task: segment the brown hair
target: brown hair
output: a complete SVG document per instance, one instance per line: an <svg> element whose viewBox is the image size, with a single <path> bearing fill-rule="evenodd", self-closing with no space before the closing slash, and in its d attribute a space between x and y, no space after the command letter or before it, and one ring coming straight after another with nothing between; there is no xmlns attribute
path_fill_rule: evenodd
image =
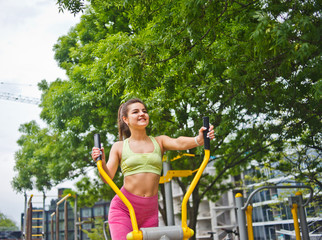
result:
<svg viewBox="0 0 322 240"><path fill-rule="evenodd" d="M122 141L125 139L130 137L132 135L128 126L123 120L123 116L128 117L128 109L129 105L136 103L140 103L144 105L145 109L146 107L146 106L143 101L137 98L133 98L124 103L120 105L118 112L118 126L119 136L119 140Z"/></svg>

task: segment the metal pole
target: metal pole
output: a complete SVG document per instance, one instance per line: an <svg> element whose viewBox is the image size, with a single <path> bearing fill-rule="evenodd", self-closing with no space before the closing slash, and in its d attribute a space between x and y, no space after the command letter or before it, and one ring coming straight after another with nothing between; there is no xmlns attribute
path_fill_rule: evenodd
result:
<svg viewBox="0 0 322 240"><path fill-rule="evenodd" d="M65 201L64 204L64 219L65 217L64 222L64 236L65 234L64 239L67 240L68 240L68 212L67 203L69 202Z"/></svg>
<svg viewBox="0 0 322 240"><path fill-rule="evenodd" d="M248 239L246 227L246 223L245 214L244 210L242 210L243 204L243 196L241 193L237 193L235 197L236 201L237 213L237 219L238 223L239 231L240 240L246 240Z"/></svg>
<svg viewBox="0 0 322 240"><path fill-rule="evenodd" d="M252 212L253 208L250 204L246 209L246 213L247 227L248 234L249 238L248 240L254 240L253 228L252 221Z"/></svg>
<svg viewBox="0 0 322 240"><path fill-rule="evenodd" d="M53 212L51 215L51 239L49 240L54 240L54 231L53 220L53 216L57 213Z"/></svg>
<svg viewBox="0 0 322 240"><path fill-rule="evenodd" d="M26 240L31 240L32 230L32 208L31 203L27 204L29 205L27 210L27 214L26 229Z"/></svg>
<svg viewBox="0 0 322 240"><path fill-rule="evenodd" d="M164 183L165 191L166 212L167 216L167 226L171 226L175 225L174 220L173 200L172 188L172 184L171 181ZM171 169L170 167L170 163L167 161L163 161L163 168L164 176L166 176L167 172Z"/></svg>
<svg viewBox="0 0 322 240"><path fill-rule="evenodd" d="M42 224L42 240L45 240L45 220L46 222L45 217L45 202L46 196L44 192L43 195L43 204L42 219L43 217Z"/></svg>
<svg viewBox="0 0 322 240"><path fill-rule="evenodd" d="M56 240L59 240L59 205L57 205L56 208Z"/></svg>
<svg viewBox="0 0 322 240"><path fill-rule="evenodd" d="M107 240L109 239L108 236L106 229L106 224L108 224L108 221L104 221L103 224L103 229L104 239ZM110 237L110 234L109 235Z"/></svg>
<svg viewBox="0 0 322 240"><path fill-rule="evenodd" d="M27 213L27 196L26 192L24 192L25 202L24 206L24 210L23 225L23 230L22 228L23 235L23 239L26 239L26 229Z"/></svg>
<svg viewBox="0 0 322 240"><path fill-rule="evenodd" d="M32 238L32 199L33 195L31 193L31 195L28 202L27 216L26 229L26 238L27 240L31 240Z"/></svg>
<svg viewBox="0 0 322 240"><path fill-rule="evenodd" d="M297 203L293 203L291 209L292 214L294 223L294 227L296 238L296 240L301 240L300 231L298 221L298 216L297 211L298 205Z"/></svg>
<svg viewBox="0 0 322 240"><path fill-rule="evenodd" d="M300 223L302 232L302 236L303 240L309 240L309 233L307 221L305 211L303 204L303 200L302 193L299 191L295 194L298 198L299 202L298 207L299 211Z"/></svg>
<svg viewBox="0 0 322 240"><path fill-rule="evenodd" d="M78 209L77 202L77 195L75 195L74 206L74 240L77 240L78 238L78 231L77 226L76 224L78 219L77 212L77 207Z"/></svg>

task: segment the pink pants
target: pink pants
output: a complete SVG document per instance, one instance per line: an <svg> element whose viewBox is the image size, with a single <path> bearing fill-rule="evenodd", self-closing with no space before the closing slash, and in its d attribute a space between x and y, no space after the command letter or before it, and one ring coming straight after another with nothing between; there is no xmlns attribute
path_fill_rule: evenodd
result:
<svg viewBox="0 0 322 240"><path fill-rule="evenodd" d="M134 208L139 229L147 227L158 227L158 195L151 197L141 197L133 194L127 191L122 186L121 191L130 202ZM128 208L117 195L112 199L109 211L108 218L109 229L111 234L112 240L126 240L126 236L129 232L133 231L129 213Z"/></svg>

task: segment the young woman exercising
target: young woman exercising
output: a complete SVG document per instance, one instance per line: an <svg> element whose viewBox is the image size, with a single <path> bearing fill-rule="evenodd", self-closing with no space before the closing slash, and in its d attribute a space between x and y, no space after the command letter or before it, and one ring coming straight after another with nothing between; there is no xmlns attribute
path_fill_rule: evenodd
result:
<svg viewBox="0 0 322 240"><path fill-rule="evenodd" d="M114 143L110 151L108 161L106 164L104 150L102 147L102 161L104 169L112 180L120 164L124 178L124 184L121 190L124 195L131 203L135 211L139 228L154 227L158 227L158 189L162 166L162 156L165 151L170 150L187 150L204 144L203 133L205 127L200 127L199 134L195 137L185 137L171 138L165 135L154 137L146 135L146 128L149 123L149 116L145 105L140 99L131 99L120 106L118 114L118 125L120 141ZM126 240L126 235L133 230L128 209L124 204L120 198L116 195L111 202L108 218L110 232L113 240ZM94 147L92 153L92 158L95 160L100 154L100 149ZM213 126L210 126L208 136L212 140L214 137L214 133Z"/></svg>

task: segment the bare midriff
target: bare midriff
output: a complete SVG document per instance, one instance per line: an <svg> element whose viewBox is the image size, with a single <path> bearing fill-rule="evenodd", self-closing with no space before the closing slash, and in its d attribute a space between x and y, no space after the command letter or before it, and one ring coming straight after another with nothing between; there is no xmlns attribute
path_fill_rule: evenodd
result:
<svg viewBox="0 0 322 240"><path fill-rule="evenodd" d="M129 192L135 195L143 197L150 197L155 196L158 192L158 188L160 177L160 175L153 173L140 173L136 174L130 175L124 178L124 188Z"/></svg>

